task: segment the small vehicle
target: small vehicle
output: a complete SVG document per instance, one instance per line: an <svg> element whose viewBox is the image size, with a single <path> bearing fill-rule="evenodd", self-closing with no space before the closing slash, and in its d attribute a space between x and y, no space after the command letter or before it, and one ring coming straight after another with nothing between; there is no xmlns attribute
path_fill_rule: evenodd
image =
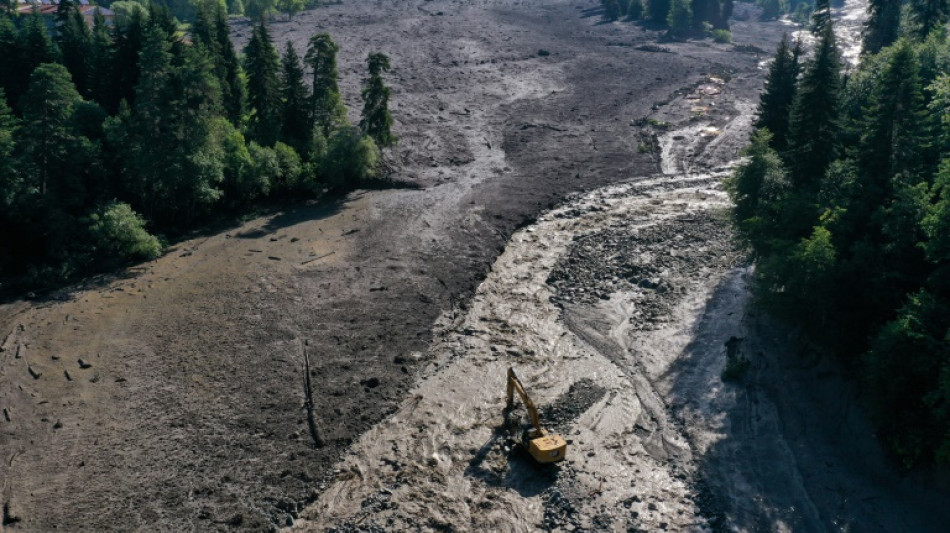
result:
<svg viewBox="0 0 950 533"><path fill-rule="evenodd" d="M521 435L520 444L536 462L544 464L557 462L565 459L567 443L564 438L559 435L549 433L541 427L537 408L528 395L519 379L510 367L507 373L507 401L504 413L506 421L514 407L514 392L517 391L528 413L532 427L524 430Z"/></svg>

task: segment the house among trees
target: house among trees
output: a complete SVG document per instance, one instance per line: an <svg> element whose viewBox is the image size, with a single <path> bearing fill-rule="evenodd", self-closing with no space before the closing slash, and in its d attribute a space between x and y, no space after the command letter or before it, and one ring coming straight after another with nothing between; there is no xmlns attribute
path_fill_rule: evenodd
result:
<svg viewBox="0 0 950 533"><path fill-rule="evenodd" d="M27 15L35 11L46 17L55 17L59 6L60 0L17 0L17 12L24 15ZM93 26L94 19L97 13L104 17L106 24L110 26L114 24L116 15L115 12L107 8L90 4L90 0L71 0L77 6L84 19L90 28Z"/></svg>

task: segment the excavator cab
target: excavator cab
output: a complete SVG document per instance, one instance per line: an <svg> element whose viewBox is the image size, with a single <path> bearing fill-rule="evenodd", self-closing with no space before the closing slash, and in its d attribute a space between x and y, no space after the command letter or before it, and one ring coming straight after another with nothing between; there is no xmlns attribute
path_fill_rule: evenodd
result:
<svg viewBox="0 0 950 533"><path fill-rule="evenodd" d="M533 426L521 432L521 445L536 462L543 464L558 462L565 458L567 442L559 435L549 433L541 427L538 411L534 403L528 395L519 379L515 374L512 368L508 368L507 377L507 399L505 411L506 417L514 407L514 392L517 391L523 402Z"/></svg>

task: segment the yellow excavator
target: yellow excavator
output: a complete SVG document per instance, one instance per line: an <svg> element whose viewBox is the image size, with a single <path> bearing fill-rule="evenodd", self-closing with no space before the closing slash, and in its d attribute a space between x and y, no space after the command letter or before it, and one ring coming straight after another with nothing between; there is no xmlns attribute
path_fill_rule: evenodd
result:
<svg viewBox="0 0 950 533"><path fill-rule="evenodd" d="M507 421L509 413L514 409L514 392L517 391L527 411L533 428L525 429L521 436L521 444L534 460L542 464L558 462L565 458L567 444L564 438L559 435L549 433L541 427L537 408L525 390L521 382L511 367L507 373L507 401L504 414Z"/></svg>

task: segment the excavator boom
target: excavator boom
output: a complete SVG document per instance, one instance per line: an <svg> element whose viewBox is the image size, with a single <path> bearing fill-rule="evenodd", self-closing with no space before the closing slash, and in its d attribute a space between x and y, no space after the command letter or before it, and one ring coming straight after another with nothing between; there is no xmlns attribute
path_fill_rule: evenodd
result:
<svg viewBox="0 0 950 533"><path fill-rule="evenodd" d="M522 440L522 444L536 461L540 463L550 463L559 461L564 459L566 452L566 441L559 435L550 434L541 427L539 414L536 406L528 395L519 379L510 367L507 374L507 391L506 414L514 407L514 392L517 391L528 413L534 432L526 432Z"/></svg>

